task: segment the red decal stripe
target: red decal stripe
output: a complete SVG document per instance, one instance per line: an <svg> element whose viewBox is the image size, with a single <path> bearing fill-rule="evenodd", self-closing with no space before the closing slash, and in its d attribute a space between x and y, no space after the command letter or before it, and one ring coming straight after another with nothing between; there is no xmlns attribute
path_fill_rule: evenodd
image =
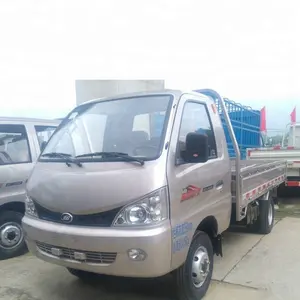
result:
<svg viewBox="0 0 300 300"><path fill-rule="evenodd" d="M300 182L298 181L287 181L286 184L286 186L293 187L300 187Z"/></svg>
<svg viewBox="0 0 300 300"><path fill-rule="evenodd" d="M246 201L247 201L251 200L252 196L253 196L258 193L261 194L263 194L265 191L266 190L273 185L278 185L278 183L280 180L283 181L285 180L285 175L282 175L272 180L267 183L265 183L247 193L243 195L243 199ZM298 184L294 183L295 185L293 186L299 186L300 188L300 182L298 182L296 183ZM287 185L288 185L287 181L286 184Z"/></svg>

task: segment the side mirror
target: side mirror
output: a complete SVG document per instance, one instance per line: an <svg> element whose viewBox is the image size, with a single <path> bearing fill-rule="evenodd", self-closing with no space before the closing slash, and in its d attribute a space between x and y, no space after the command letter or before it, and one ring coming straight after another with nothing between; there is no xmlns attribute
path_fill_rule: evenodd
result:
<svg viewBox="0 0 300 300"><path fill-rule="evenodd" d="M208 141L208 137L206 134L202 134L194 132L192 132L187 134L186 139L186 150L182 154L182 158L183 158L185 162L192 163L197 163L204 162L208 161L209 152Z"/></svg>

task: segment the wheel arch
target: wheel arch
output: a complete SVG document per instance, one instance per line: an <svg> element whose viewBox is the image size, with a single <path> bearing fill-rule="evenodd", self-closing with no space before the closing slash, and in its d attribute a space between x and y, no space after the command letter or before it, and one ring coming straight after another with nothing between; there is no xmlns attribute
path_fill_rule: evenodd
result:
<svg viewBox="0 0 300 300"><path fill-rule="evenodd" d="M0 213L4 212L5 211L15 211L24 214L25 212L25 204L22 202L9 202L0 206Z"/></svg>
<svg viewBox="0 0 300 300"><path fill-rule="evenodd" d="M207 217L201 221L196 230L198 231L202 231L206 233L212 239L216 238L216 237L218 234L218 224L217 219L213 216L209 216Z"/></svg>
<svg viewBox="0 0 300 300"><path fill-rule="evenodd" d="M197 227L195 233L201 231L206 233L209 237L212 243L213 249L215 254L218 255L223 256L222 247L222 238L220 234L218 234L218 223L217 219L214 216L210 215L212 216L208 216L200 222L200 223Z"/></svg>

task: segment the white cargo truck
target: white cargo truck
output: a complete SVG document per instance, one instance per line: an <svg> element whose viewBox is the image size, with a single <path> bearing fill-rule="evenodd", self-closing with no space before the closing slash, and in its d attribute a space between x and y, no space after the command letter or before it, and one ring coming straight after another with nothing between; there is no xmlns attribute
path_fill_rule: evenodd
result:
<svg viewBox="0 0 300 300"><path fill-rule="evenodd" d="M287 161L287 178L284 184L287 187L300 187L300 122L295 124L289 124L286 126L287 130L287 134L285 133L282 140L281 146L270 147L260 148L255 148L247 149L247 159L251 159L272 160L282 160Z"/></svg>

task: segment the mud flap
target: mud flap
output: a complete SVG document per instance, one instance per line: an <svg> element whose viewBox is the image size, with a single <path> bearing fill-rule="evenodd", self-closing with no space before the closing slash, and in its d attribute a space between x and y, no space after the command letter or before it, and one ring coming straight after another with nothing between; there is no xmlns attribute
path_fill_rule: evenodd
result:
<svg viewBox="0 0 300 300"><path fill-rule="evenodd" d="M222 237L220 234L218 235L214 238L212 242L213 242L213 246L215 254L218 256L219 256L223 257L222 242Z"/></svg>

